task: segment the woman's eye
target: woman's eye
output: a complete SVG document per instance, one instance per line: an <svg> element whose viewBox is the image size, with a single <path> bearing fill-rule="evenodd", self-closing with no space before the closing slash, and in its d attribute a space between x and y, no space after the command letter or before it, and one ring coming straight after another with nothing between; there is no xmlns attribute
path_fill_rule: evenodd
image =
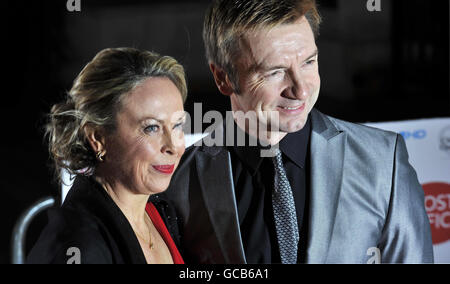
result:
<svg viewBox="0 0 450 284"><path fill-rule="evenodd" d="M158 131L159 130L159 126L157 125L150 125L148 126L143 130L148 133L153 133Z"/></svg>
<svg viewBox="0 0 450 284"><path fill-rule="evenodd" d="M178 128L182 128L182 127L184 124L184 122L180 123L179 123L173 126L175 127L173 127L174 129Z"/></svg>

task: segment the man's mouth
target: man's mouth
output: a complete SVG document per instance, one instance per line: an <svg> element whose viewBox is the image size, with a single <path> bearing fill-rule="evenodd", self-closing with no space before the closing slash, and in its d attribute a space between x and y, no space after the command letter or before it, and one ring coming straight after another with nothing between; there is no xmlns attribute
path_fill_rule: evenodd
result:
<svg viewBox="0 0 450 284"><path fill-rule="evenodd" d="M295 113L303 111L305 107L305 104L301 104L303 105L295 106L278 106L279 109L284 112L291 113Z"/></svg>
<svg viewBox="0 0 450 284"><path fill-rule="evenodd" d="M295 107L280 107L287 110L296 110L300 108L302 106L297 106Z"/></svg>

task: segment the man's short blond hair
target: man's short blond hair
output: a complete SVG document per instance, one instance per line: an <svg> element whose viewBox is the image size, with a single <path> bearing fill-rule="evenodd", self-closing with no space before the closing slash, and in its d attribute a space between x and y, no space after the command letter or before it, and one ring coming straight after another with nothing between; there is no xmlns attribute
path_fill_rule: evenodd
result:
<svg viewBox="0 0 450 284"><path fill-rule="evenodd" d="M227 73L236 91L238 88L238 75L233 63L239 54L240 48L240 38L246 33L285 24L292 23L304 16L306 17L316 37L317 36L321 19L316 6L315 0L214 0L208 9L205 16L203 31L203 36L208 64L212 63L221 68Z"/></svg>

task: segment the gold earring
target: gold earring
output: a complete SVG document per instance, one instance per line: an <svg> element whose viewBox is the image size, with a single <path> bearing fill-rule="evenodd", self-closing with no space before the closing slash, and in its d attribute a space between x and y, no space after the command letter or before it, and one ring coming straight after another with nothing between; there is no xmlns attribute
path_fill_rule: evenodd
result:
<svg viewBox="0 0 450 284"><path fill-rule="evenodd" d="M105 154L103 151L98 151L96 157L100 162L104 162L104 158Z"/></svg>

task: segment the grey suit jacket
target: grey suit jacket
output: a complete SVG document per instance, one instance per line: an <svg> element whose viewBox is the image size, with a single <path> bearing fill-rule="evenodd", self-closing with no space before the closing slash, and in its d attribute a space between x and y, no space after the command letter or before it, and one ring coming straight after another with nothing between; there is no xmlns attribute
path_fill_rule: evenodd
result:
<svg viewBox="0 0 450 284"><path fill-rule="evenodd" d="M397 134L347 122L324 115L314 109L311 113L312 130L310 140L310 155L311 165L310 174L309 227L306 259L308 263L365 263L379 260L383 263L433 263L433 253L429 222L424 207L424 194L414 170L408 162L408 155L403 138ZM181 230L181 250L186 263L246 263L241 237L229 153L225 147L215 146L194 146L187 149L167 191L160 196L175 205Z"/></svg>

